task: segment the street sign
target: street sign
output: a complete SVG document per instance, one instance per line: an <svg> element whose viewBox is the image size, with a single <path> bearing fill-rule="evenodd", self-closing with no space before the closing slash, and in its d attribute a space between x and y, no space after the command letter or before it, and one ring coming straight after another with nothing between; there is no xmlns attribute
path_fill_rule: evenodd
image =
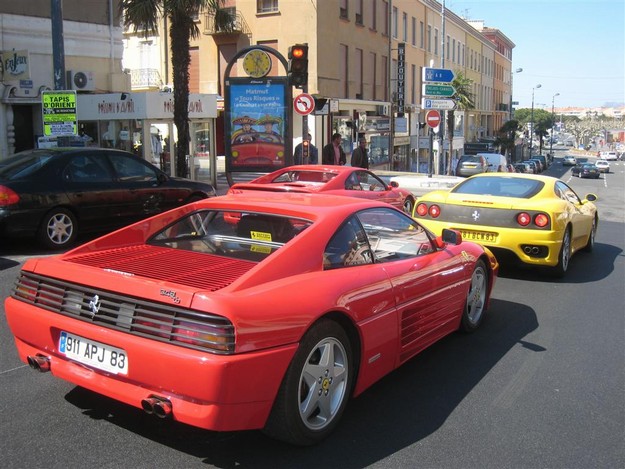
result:
<svg viewBox="0 0 625 469"><path fill-rule="evenodd" d="M451 110L454 110L456 107L456 102L451 99L432 99L422 98L422 108L425 109Z"/></svg>
<svg viewBox="0 0 625 469"><path fill-rule="evenodd" d="M299 114L304 116L312 113L315 109L315 103L314 98L310 95L306 93L302 93L294 98L293 105L295 111Z"/></svg>
<svg viewBox="0 0 625 469"><path fill-rule="evenodd" d="M440 123L440 113L435 110L431 110L426 113L426 123L432 128L438 127Z"/></svg>
<svg viewBox="0 0 625 469"><path fill-rule="evenodd" d="M44 136L49 137L56 137L77 135L76 100L76 91L48 91L42 92L42 105Z"/></svg>
<svg viewBox="0 0 625 469"><path fill-rule="evenodd" d="M430 82L451 83L455 76L453 70L448 69L424 68L422 74L422 80L425 82Z"/></svg>
<svg viewBox="0 0 625 469"><path fill-rule="evenodd" d="M456 90L453 86L449 85L426 84L422 84L422 96L433 96L450 97L454 95Z"/></svg>

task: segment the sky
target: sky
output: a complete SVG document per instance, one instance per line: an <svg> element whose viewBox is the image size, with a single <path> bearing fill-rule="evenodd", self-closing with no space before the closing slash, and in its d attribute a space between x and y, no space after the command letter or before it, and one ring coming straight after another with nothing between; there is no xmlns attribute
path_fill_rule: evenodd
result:
<svg viewBox="0 0 625 469"><path fill-rule="evenodd" d="M477 0L473 1L445 0L445 7L457 15L472 20L483 20L485 27L498 29L515 44L512 54L512 70L524 69L513 75L513 100L519 103L515 108L530 108L532 103L532 89L534 89L534 107L551 110L552 104L556 107L582 107L625 106L625 0Z"/></svg>

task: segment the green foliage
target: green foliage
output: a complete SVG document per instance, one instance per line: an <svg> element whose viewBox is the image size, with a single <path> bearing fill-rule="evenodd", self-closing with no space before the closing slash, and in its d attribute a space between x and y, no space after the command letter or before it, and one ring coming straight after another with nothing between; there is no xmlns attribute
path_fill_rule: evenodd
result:
<svg viewBox="0 0 625 469"><path fill-rule="evenodd" d="M186 156L189 152L190 139L188 111L189 89L190 40L199 36L200 31L194 18L201 12L206 12L219 17L220 21L231 21L230 15L223 15L222 7L224 0L121 0L120 7L125 26L136 33L140 33L145 37L159 35L158 29L161 19L166 16L169 20L170 30L162 33L168 33L171 39L171 58L173 74L174 98L174 122L177 129L178 137L176 155L176 175L183 177L187 176L188 170Z"/></svg>

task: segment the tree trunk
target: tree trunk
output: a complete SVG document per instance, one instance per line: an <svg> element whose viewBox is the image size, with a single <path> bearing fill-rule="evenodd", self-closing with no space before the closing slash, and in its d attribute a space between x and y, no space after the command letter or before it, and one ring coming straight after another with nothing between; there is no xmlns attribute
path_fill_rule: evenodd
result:
<svg viewBox="0 0 625 469"><path fill-rule="evenodd" d="M174 123L177 129L176 166L176 176L189 177L187 157L189 153L190 135L188 115L189 99L189 75L190 56L189 51L191 23L192 19L185 15L170 15L171 25L170 31L174 94Z"/></svg>

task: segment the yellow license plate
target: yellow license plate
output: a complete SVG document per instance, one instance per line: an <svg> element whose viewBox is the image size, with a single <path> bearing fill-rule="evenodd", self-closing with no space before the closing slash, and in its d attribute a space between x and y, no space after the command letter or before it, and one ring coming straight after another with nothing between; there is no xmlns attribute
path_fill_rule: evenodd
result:
<svg viewBox="0 0 625 469"><path fill-rule="evenodd" d="M488 232L484 232L461 230L463 240L466 240L480 242L496 242L498 237L498 233Z"/></svg>

